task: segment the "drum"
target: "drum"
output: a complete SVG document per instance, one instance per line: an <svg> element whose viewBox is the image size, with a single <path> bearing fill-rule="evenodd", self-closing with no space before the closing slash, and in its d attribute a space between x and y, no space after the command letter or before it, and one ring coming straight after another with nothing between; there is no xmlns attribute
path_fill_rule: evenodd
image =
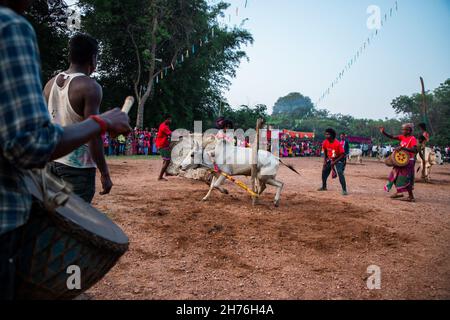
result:
<svg viewBox="0 0 450 320"><path fill-rule="evenodd" d="M410 156L408 152L401 150L403 151L397 151L393 152L392 157L393 164L398 167L404 167L408 165L409 164Z"/></svg>
<svg viewBox="0 0 450 320"><path fill-rule="evenodd" d="M72 299L89 289L96 283L116 264L118 260L128 249L128 238L120 228L111 221L108 217L91 206L75 195L70 193L64 188L58 188L62 184L47 173L41 175L36 172L29 171L24 174L26 185L33 197L33 205L30 218L24 227L20 228L19 241L19 250L16 260L16 273L15 298L21 300L37 299L41 300ZM74 289L68 285L68 281L73 272L72 266L76 267L80 272L81 289ZM55 203L56 210L48 209L49 198Z"/></svg>
<svg viewBox="0 0 450 320"><path fill-rule="evenodd" d="M410 158L410 156L408 152L402 150L400 151L394 151L390 156L386 158L385 163L387 166L392 167L394 166L399 167L404 167L408 165Z"/></svg>

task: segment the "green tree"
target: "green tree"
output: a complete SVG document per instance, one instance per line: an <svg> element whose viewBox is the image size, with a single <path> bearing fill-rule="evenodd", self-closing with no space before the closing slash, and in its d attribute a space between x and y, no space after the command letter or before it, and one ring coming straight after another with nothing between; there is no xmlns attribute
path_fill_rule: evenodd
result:
<svg viewBox="0 0 450 320"><path fill-rule="evenodd" d="M255 129L256 125L258 119L262 119L267 122L268 117L267 106L262 104L258 104L252 108L246 105L243 105L236 109L226 106L222 112L223 116L233 121L235 128L238 129L248 130L249 129Z"/></svg>
<svg viewBox="0 0 450 320"><path fill-rule="evenodd" d="M300 118L302 118L309 114L314 107L314 106L309 97L304 96L298 92L294 92L287 95L278 99L273 108L273 115L286 114Z"/></svg>
<svg viewBox="0 0 450 320"><path fill-rule="evenodd" d="M27 18L34 27L37 37L41 58L42 76L44 82L50 79L56 72L64 69L67 65L67 48L69 36L69 31L67 27L68 13L68 8L66 2L62 0L54 0L50 1L44 0L35 0L26 14Z"/></svg>
<svg viewBox="0 0 450 320"><path fill-rule="evenodd" d="M405 121L412 122L416 124L423 122L429 125L429 129L432 130L431 144L449 144L450 138L450 79L448 79L432 92L427 92L425 98L427 110L424 110L423 103L423 96L419 93L414 94L411 96L400 96L394 99L391 104L396 113L403 116Z"/></svg>
<svg viewBox="0 0 450 320"><path fill-rule="evenodd" d="M101 40L101 49L100 80L108 85L109 90L120 87L133 91L138 103L136 119L137 126L143 127L144 123L146 106L160 107L159 112L174 111L173 105L177 104L175 110L180 112L179 120L190 118L202 111L211 113L212 104L218 101L218 90L227 83L224 76L234 75L234 69L239 59L246 54L239 50L241 44L253 40L248 32L241 30L228 30L217 25L217 17L229 6L221 2L210 6L206 0L179 0L173 1L157 0L153 1L137 0L124 1L116 0L80 0L84 12L83 29ZM195 59L198 51L209 51L202 58L203 64L198 72L183 65L184 72L178 72L180 65L193 59L192 44L196 52ZM152 98L160 98L165 95L160 103L152 104ZM200 50L200 40L202 40L205 50ZM161 80L162 75L165 79L156 84L156 79ZM206 92L204 97L200 96L200 91ZM212 29L217 37L212 38ZM188 85L195 87L195 93L193 88L189 90ZM115 93L125 91L119 88ZM196 80L201 83L196 86ZM166 82L170 77L171 83ZM217 90L212 87L218 85ZM180 78L173 80L175 76Z"/></svg>

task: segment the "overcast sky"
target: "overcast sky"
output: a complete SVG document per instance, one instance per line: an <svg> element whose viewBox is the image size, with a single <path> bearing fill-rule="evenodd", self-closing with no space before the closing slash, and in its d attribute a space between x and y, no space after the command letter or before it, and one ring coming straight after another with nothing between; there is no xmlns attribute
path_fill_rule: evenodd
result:
<svg viewBox="0 0 450 320"><path fill-rule="evenodd" d="M384 15L396 2L391 0L248 0L248 8L244 9L245 0L229 0L232 5L231 25L238 24L245 18L249 19L245 26L250 30L255 39L254 45L246 48L251 62L242 62L230 91L225 94L232 106L262 103L271 107L279 97L294 91L298 91L316 101L372 32L367 26L367 8L371 5L378 5ZM398 8L356 63L331 93L318 107L327 109L334 113L342 113L365 118L382 118L395 116L389 102L399 95L409 95L420 90L419 76L423 76L428 89L433 89L450 77L450 0L398 0ZM237 17L236 7L240 8Z"/></svg>

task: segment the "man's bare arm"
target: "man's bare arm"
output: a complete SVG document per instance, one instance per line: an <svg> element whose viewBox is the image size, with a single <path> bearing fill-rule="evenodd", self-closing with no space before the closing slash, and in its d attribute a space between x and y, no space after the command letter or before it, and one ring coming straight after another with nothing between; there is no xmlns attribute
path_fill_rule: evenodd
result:
<svg viewBox="0 0 450 320"><path fill-rule="evenodd" d="M101 182L103 190L99 193L102 195L109 194L112 188L113 184L111 180L109 171L104 154L103 141L100 135L89 141L90 153L98 168L101 174ZM89 79L87 83L88 87L84 90L84 118L87 119L92 115L98 115L103 95L101 86L93 80Z"/></svg>
<svg viewBox="0 0 450 320"><path fill-rule="evenodd" d="M64 127L64 133L53 153L50 160L58 159L68 154L82 145L99 136L101 132L101 128L97 122L91 119L69 126ZM131 130L128 116L119 109L117 108L99 115L107 124L109 132L113 134L128 134Z"/></svg>
<svg viewBox="0 0 450 320"><path fill-rule="evenodd" d="M84 118L87 119L92 115L98 115L99 113L101 103L103 94L102 89L95 81L89 79L90 83L88 88L85 90L84 101ZM109 175L108 167L105 159L103 145L102 136L98 136L89 142L89 146L91 155L96 163L98 168L102 175Z"/></svg>

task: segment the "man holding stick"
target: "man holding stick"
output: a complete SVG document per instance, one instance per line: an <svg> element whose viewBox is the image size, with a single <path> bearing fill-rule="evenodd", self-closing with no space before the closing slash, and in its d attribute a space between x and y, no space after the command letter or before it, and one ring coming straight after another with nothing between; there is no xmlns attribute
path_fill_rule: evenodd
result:
<svg viewBox="0 0 450 320"><path fill-rule="evenodd" d="M322 147L324 152L324 161L322 173L322 187L317 191L327 191L327 179L332 171L334 178L337 174L339 176L339 180L342 187L342 195L348 195L346 181L344 173L345 167L345 160L346 154L343 146L336 138L336 131L330 128L326 130L325 135L326 139L324 142Z"/></svg>

